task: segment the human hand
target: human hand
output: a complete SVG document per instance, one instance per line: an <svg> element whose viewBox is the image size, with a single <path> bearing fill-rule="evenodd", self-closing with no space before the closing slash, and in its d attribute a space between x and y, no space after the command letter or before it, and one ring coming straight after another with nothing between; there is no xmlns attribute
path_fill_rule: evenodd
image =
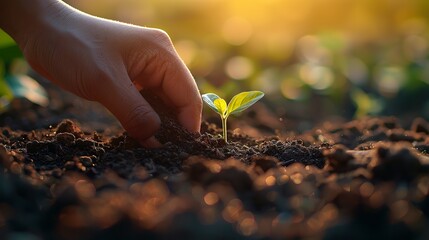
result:
<svg viewBox="0 0 429 240"><path fill-rule="evenodd" d="M202 102L197 86L191 74L176 52L168 35L161 30L141 27L94 17L83 13L69 7L64 4L53 4L50 8L61 7L61 9L50 10L56 14L47 15L27 37L17 41L30 65L37 71L50 80L65 89L77 95L86 99L99 102L112 112L131 136L145 145L153 145L153 135L160 126L160 120L158 115L141 95L138 90L148 90L159 97L169 106L176 111L178 121L189 131L196 132L200 129Z"/></svg>

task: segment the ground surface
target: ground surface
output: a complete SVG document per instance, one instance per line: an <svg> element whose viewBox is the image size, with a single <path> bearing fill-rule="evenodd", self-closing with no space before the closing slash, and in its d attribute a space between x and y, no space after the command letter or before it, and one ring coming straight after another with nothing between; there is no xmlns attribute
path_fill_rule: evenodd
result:
<svg viewBox="0 0 429 240"><path fill-rule="evenodd" d="M258 139L249 137L242 133L229 133L229 143L225 144L219 136L221 130L211 123L202 123L202 134L191 134L181 129L168 117L163 118L163 129L156 137L165 145L158 149L143 148L121 131L108 133L91 131L84 123L57 118L47 121L51 127L38 126L30 130L31 122L22 122L16 112L12 111L2 115L3 126L0 130L0 239L429 239L429 158L426 154L429 150L429 123L417 118L411 127L404 129L396 118L369 118L335 125L327 124L303 134L276 134ZM44 117L56 114L51 112Z"/></svg>

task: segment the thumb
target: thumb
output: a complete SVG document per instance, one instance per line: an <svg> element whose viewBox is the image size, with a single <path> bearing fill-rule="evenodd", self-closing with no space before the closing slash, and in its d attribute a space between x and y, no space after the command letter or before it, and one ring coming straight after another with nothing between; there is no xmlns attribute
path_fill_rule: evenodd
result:
<svg viewBox="0 0 429 240"><path fill-rule="evenodd" d="M100 90L97 99L103 105L117 118L123 127L128 133L129 135L145 145L149 138L153 136L160 126L160 118L150 105L142 96L128 77L126 74L125 81L109 81L109 84Z"/></svg>

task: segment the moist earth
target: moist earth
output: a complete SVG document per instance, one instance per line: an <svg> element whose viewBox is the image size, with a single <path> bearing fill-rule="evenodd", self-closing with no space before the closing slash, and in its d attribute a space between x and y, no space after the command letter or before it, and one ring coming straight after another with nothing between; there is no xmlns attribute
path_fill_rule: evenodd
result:
<svg viewBox="0 0 429 240"><path fill-rule="evenodd" d="M367 118L339 124L327 124L304 133L284 136L280 134L260 138L229 132L229 142L225 143L220 136L222 130L212 123L202 122L201 134L190 133L180 127L168 113L162 116L162 127L156 136L163 146L153 149L142 147L124 132L111 135L98 131L82 130L81 123L70 119L61 120L49 127L30 130L16 130L6 126L0 128L0 239L429 239L429 155L429 124L423 119L417 118L409 128L402 127L398 119L390 117Z"/></svg>

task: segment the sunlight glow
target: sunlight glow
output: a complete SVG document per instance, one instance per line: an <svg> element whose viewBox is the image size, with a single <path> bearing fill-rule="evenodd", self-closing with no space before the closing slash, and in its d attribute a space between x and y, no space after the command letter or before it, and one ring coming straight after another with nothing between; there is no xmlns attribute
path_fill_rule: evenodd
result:
<svg viewBox="0 0 429 240"><path fill-rule="evenodd" d="M397 67L383 67L378 70L378 74L376 76L376 80L377 86L381 94L386 97L392 97L396 95L401 87L405 81L405 74L401 68Z"/></svg>
<svg viewBox="0 0 429 240"><path fill-rule="evenodd" d="M231 58L227 61L225 68L225 70L229 77L230 77L236 80L242 80L249 77L253 72L254 71L252 62L247 58L239 56Z"/></svg>
<svg viewBox="0 0 429 240"><path fill-rule="evenodd" d="M331 69L321 66L314 66L309 64L305 64L301 66L299 73L302 80L313 88L317 90L322 90L326 89L330 87L334 81L334 77Z"/></svg>
<svg viewBox="0 0 429 240"><path fill-rule="evenodd" d="M302 98L304 94L302 88L303 84L299 79L295 78L288 78L284 80L283 80L281 84L281 91L284 97L288 98L286 99L297 100Z"/></svg>
<svg viewBox="0 0 429 240"><path fill-rule="evenodd" d="M237 17L233 17L227 20L226 20L223 26L222 30L222 34L225 41L232 45L241 45L247 42L251 36L253 31L252 26L249 21L243 18Z"/></svg>
<svg viewBox="0 0 429 240"><path fill-rule="evenodd" d="M411 60L417 61L423 59L428 54L429 46L427 39L421 36L417 35L409 35L405 40L403 46L404 52L407 57Z"/></svg>
<svg viewBox="0 0 429 240"><path fill-rule="evenodd" d="M327 49L321 46L320 40L316 37L314 36L309 35L302 37L298 42L298 49L301 57L303 61L314 64L326 64L330 63L330 58L331 58L330 54Z"/></svg>
<svg viewBox="0 0 429 240"><path fill-rule="evenodd" d="M361 85L365 84L368 80L369 77L368 68L363 61L357 58L349 58L346 63L346 65L344 71L344 75L353 83L357 85Z"/></svg>
<svg viewBox="0 0 429 240"><path fill-rule="evenodd" d="M195 58L197 54L197 47L195 43L195 42L188 40L182 40L175 43L175 47L178 53L186 65L190 65L191 63Z"/></svg>

